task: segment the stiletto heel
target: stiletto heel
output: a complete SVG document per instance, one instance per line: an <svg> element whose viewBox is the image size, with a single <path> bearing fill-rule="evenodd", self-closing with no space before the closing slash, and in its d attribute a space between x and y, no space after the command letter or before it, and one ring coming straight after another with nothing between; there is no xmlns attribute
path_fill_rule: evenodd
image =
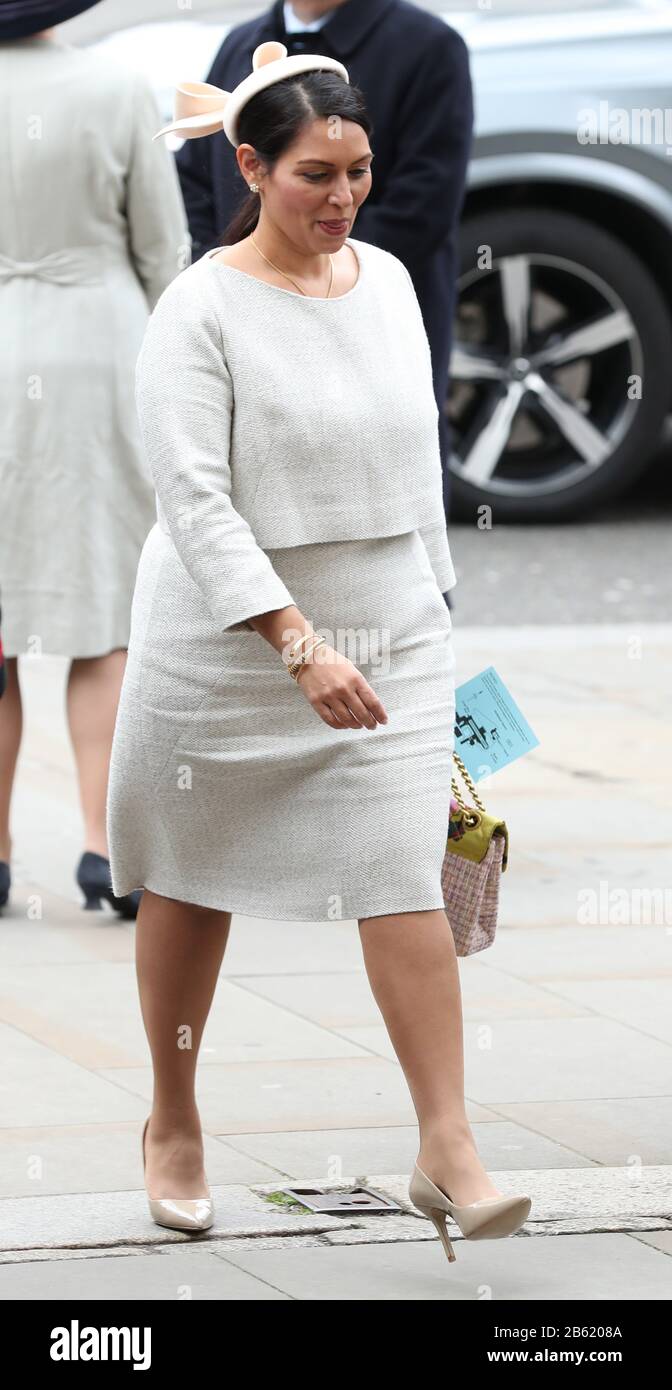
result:
<svg viewBox="0 0 672 1390"><path fill-rule="evenodd" d="M172 1198L152 1199L147 1192L150 1215L157 1224L179 1230L192 1231L208 1229L213 1223L214 1219L213 1201L208 1186L208 1196L194 1199ZM144 1123L141 1142L143 1169L143 1179L145 1171L145 1137L151 1114Z"/></svg>
<svg viewBox="0 0 672 1390"><path fill-rule="evenodd" d="M409 1199L415 1207L435 1225L443 1243L449 1262L456 1259L446 1228L446 1216L450 1215L457 1225L465 1239L475 1240L505 1237L514 1233L525 1223L531 1208L531 1199L526 1195L480 1199L470 1204L458 1205L421 1170L416 1163L409 1185Z"/></svg>
<svg viewBox="0 0 672 1390"><path fill-rule="evenodd" d="M83 910L102 910L102 902L100 897L98 891L90 888L84 888L85 900Z"/></svg>
<svg viewBox="0 0 672 1390"><path fill-rule="evenodd" d="M106 900L126 919L136 919L142 892L142 888L120 897L115 895L112 888L109 858L92 851L85 851L81 856L76 872L76 880L85 897L83 909L89 911L102 910L102 899Z"/></svg>
<svg viewBox="0 0 672 1390"><path fill-rule="evenodd" d="M446 1217L444 1213L435 1209L429 1209L426 1213L432 1221L436 1228L440 1237L447 1255L449 1262L456 1261L456 1256L454 1250L448 1235Z"/></svg>

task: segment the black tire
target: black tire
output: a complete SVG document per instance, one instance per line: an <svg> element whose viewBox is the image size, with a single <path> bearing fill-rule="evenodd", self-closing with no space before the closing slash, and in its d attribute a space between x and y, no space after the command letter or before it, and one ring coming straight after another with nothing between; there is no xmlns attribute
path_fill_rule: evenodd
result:
<svg viewBox="0 0 672 1390"><path fill-rule="evenodd" d="M646 470L672 402L668 365L672 359L672 325L670 309L653 277L628 247L594 223L550 209L482 213L466 221L462 229L460 279L474 271L478 263L478 247L491 246L493 261L503 256L530 255L558 257L565 262L574 262L606 284L628 311L636 331L641 362L642 391L623 434L609 454L588 475L573 482L554 485L549 471L547 491L526 490L525 480L516 480L517 493L499 491L487 482L470 483L460 476L457 459L451 465L451 492L453 515L473 521L478 507L491 506L494 520L529 521L558 521L586 515L600 504L619 496ZM456 454L460 448L460 420L451 417L450 402L454 402L456 385L453 381L446 404ZM460 292L454 338L460 337ZM563 440L556 447L560 458L564 444L569 459L572 447ZM586 371L594 371L593 360L586 356ZM533 470L536 461L532 450L529 461ZM627 379L622 377L625 399ZM541 452L537 463L542 467Z"/></svg>

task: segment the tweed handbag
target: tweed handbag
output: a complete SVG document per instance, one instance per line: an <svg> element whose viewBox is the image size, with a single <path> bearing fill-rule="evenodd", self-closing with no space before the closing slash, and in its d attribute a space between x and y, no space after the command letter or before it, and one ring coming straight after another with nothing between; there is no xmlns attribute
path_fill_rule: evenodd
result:
<svg viewBox="0 0 672 1390"><path fill-rule="evenodd" d="M454 751L453 760L470 792L475 806L466 806L456 780L452 778L453 797L450 802L448 834L441 877L445 908L453 933L457 956L466 956L487 948L493 943L496 931L500 878L508 863L508 830L505 822L488 815L476 792L472 779L459 756Z"/></svg>

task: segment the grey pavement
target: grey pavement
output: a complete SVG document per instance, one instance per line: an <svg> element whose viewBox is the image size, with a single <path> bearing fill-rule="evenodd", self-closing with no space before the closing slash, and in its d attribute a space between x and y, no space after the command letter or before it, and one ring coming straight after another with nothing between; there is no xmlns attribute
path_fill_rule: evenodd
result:
<svg viewBox="0 0 672 1390"><path fill-rule="evenodd" d="M621 497L603 505L591 515L568 523L526 524L497 524L496 519L488 530L452 519L448 530L459 586L455 592L455 615L462 625L529 624L635 624L643 622L669 621L672 610L672 573L670 531L672 512L672 422L670 418L642 477Z"/></svg>
<svg viewBox="0 0 672 1390"><path fill-rule="evenodd" d="M63 709L65 660L22 658L26 721L14 806L15 882L11 906L0 916L0 1044L4 1060L0 1117L0 1297L13 1299L430 1300L501 1300L668 1300L672 1294L672 1026L669 1008L672 944L670 745L665 692L672 678L672 626L663 622L465 626L456 611L454 632L459 682L492 663L512 690L541 741L539 748L479 786L487 808L506 816L512 842L496 942L490 950L461 962L468 1113L484 1163L503 1192L528 1191L534 1205L524 1229L512 1239L469 1243L451 1228L458 1260L449 1266L432 1226L408 1205L407 1182L418 1150L412 1102L364 972L356 922L294 923L235 917L199 1061L198 1096L217 1222L197 1238L160 1228L149 1217L142 1181L140 1135L152 1088L148 1047L139 1012L134 965L134 923L82 911L73 875L80 848L81 823ZM322 1216L268 1197L286 1186L312 1183L338 1188L364 1182L392 1197L401 1211Z"/></svg>
<svg viewBox="0 0 672 1390"><path fill-rule="evenodd" d="M516 624L522 621L539 625L631 623L633 634L639 621L654 622L672 615L672 571L669 509L649 517L640 511L633 516L622 507L619 512L569 525L557 524L527 526L508 523L483 532L466 523L450 522L450 540L458 582L454 611L462 624L491 626L499 622Z"/></svg>

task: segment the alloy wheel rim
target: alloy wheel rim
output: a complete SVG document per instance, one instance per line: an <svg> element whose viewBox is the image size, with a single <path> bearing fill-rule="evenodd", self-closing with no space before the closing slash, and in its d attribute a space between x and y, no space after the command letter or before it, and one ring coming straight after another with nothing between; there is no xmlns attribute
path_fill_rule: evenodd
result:
<svg viewBox="0 0 672 1390"><path fill-rule="evenodd" d="M643 349L631 315L616 291L594 272L570 258L540 253L501 256L486 270L470 270L458 281L458 305L450 370L451 384L445 407L453 438L451 471L464 482L492 494L523 498L559 493L588 479L607 462L631 427L641 401L634 392L642 376Z"/></svg>

